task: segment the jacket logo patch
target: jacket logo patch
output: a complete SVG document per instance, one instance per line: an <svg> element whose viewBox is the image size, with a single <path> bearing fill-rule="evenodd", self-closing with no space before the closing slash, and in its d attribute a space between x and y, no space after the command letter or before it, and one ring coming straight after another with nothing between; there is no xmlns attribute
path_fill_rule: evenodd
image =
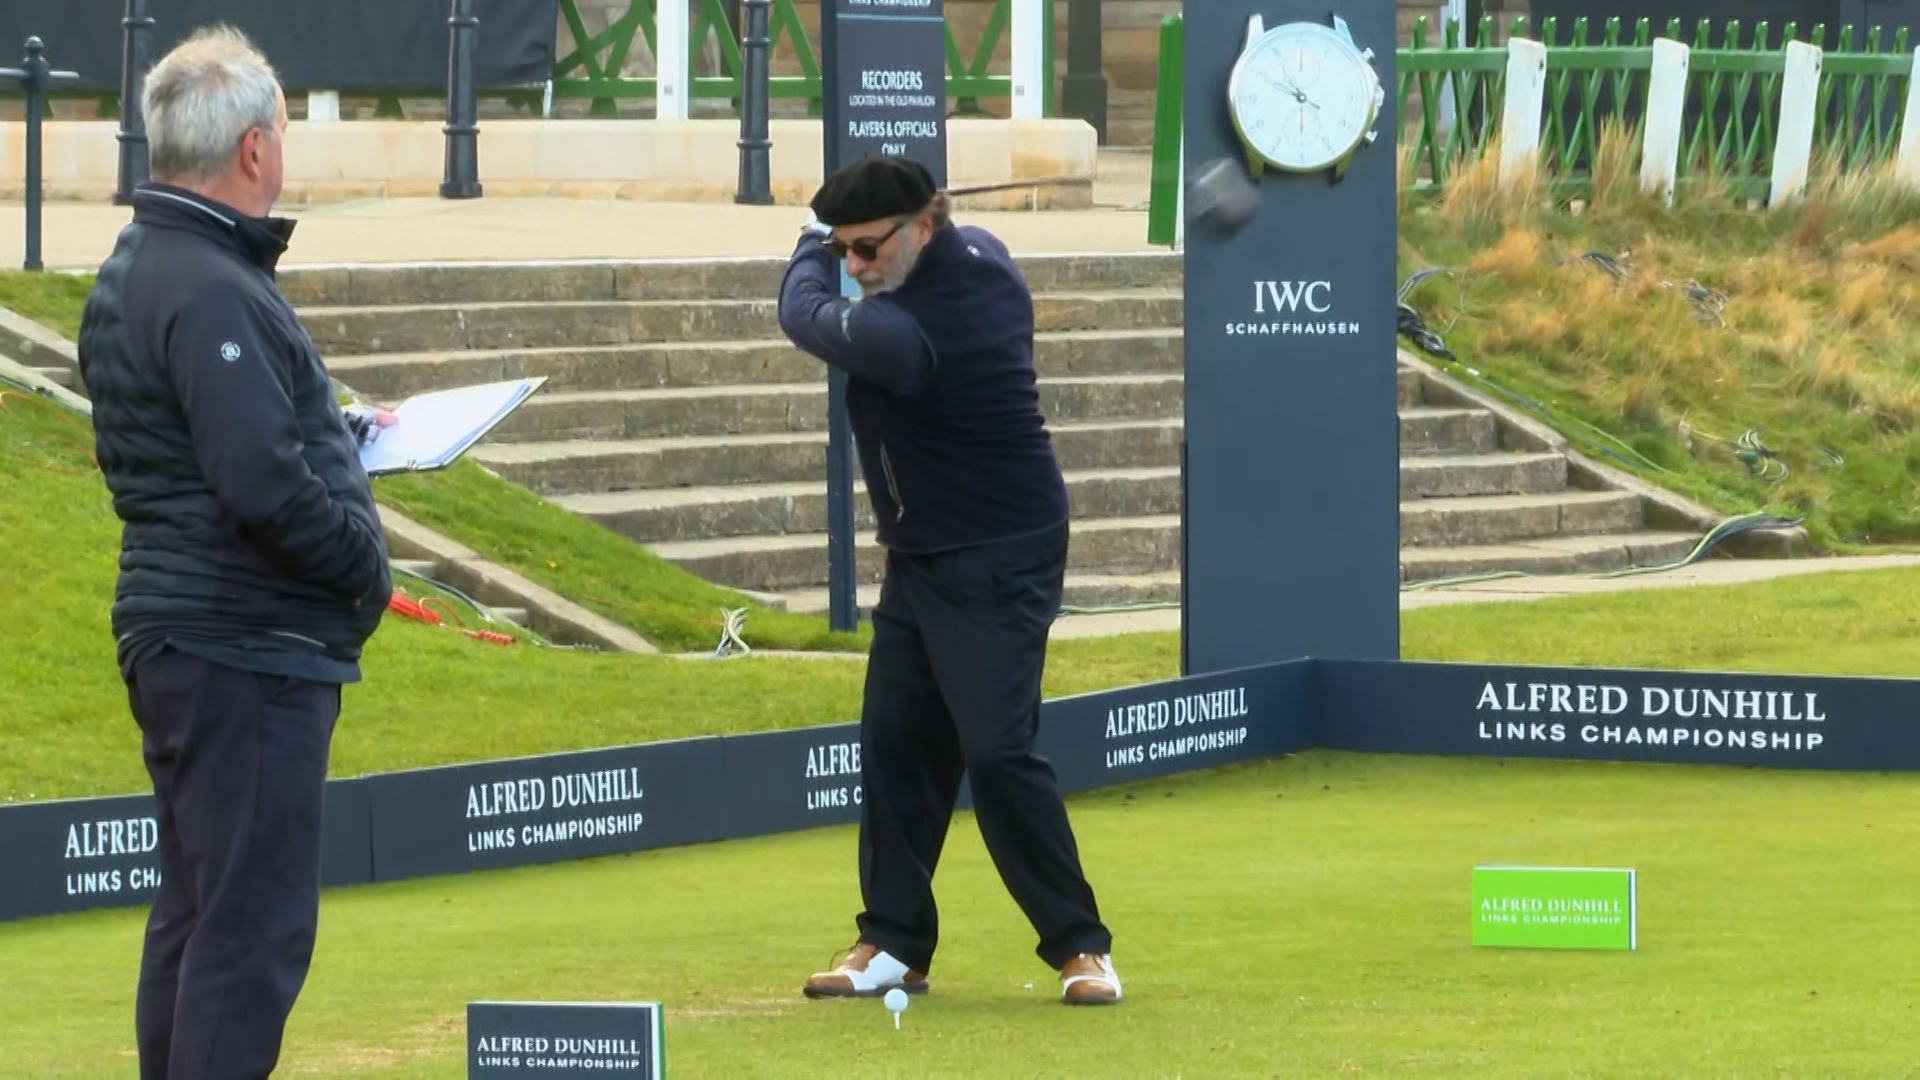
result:
<svg viewBox="0 0 1920 1080"><path fill-rule="evenodd" d="M241 347L233 341L225 341L220 347L220 355L228 363L236 362L242 355Z"/></svg>

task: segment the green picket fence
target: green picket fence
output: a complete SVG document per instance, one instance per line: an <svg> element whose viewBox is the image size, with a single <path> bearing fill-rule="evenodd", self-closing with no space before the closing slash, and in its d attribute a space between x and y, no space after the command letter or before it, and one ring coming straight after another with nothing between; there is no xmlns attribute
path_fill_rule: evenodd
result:
<svg viewBox="0 0 1920 1080"><path fill-rule="evenodd" d="M1767 191L1788 41L1841 44L1823 55L1815 112L1814 158L1850 172L1877 167L1895 155L1915 62L1906 29L1888 39L1880 26L1861 33L1849 24L1831 39L1825 24L1773 26L1732 20L1717 27L1704 19L1688 30L1678 19L1667 22L1660 35L1690 45L1687 114L1678 170L1682 182L1712 173L1738 196L1762 197ZM1641 121L1653 62L1655 27L1645 18L1635 23L1543 20L1535 30L1523 16L1508 24L1508 38L1534 38L1549 47L1540 158L1557 187L1578 189L1609 125L1623 128L1637 157L1644 137ZM1508 52L1490 18L1481 20L1469 41L1459 21L1449 21L1437 38L1426 18L1415 23L1410 47L1397 50L1396 101L1402 123L1402 145L1412 150L1417 193L1437 193L1462 168L1478 161L1499 136ZM1182 96L1178 58L1182 22L1176 14L1162 24L1149 240L1160 245L1173 242L1179 168ZM1441 109L1444 96L1454 103L1450 115Z"/></svg>

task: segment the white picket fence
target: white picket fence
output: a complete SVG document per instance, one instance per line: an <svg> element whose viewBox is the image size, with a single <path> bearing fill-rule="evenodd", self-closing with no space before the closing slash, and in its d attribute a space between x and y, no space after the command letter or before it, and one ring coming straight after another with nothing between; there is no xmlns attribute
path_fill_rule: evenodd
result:
<svg viewBox="0 0 1920 1080"><path fill-rule="evenodd" d="M1819 47L1797 41L1788 43L1776 122L1768 204L1773 207L1788 206L1805 193L1811 168L1817 103L1823 52ZM1644 121L1645 135L1640 181L1642 191L1672 201L1682 144L1691 48L1677 40L1655 40ZM1547 87L1547 48L1535 40L1515 39L1509 43L1503 109L1500 177L1505 184L1538 162ZM1920 192L1920 49L1915 50L1895 171L1903 182Z"/></svg>

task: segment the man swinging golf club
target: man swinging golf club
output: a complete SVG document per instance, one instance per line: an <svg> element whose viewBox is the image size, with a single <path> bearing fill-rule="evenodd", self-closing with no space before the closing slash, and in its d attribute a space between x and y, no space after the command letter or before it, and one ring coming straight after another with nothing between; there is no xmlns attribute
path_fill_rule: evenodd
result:
<svg viewBox="0 0 1920 1080"><path fill-rule="evenodd" d="M1120 1001L1121 985L1053 772L1033 751L1048 631L1060 605L1068 541L1067 491L1038 405L1032 356L1034 317L1031 294L1002 242L983 230L951 224L949 203L924 167L901 159L868 158L837 171L812 199L813 216L786 271L778 304L782 329L800 348L849 373L849 414L888 565L874 623L861 724L862 775L859 868L865 910L857 917L858 939L843 961L806 981L808 997L875 996L894 988L924 993L939 933L932 879L964 773L969 777L981 834L1006 886L1039 934L1038 956L1060 972L1065 1003L1102 1004ZM836 254L864 293L857 303L840 298Z"/></svg>

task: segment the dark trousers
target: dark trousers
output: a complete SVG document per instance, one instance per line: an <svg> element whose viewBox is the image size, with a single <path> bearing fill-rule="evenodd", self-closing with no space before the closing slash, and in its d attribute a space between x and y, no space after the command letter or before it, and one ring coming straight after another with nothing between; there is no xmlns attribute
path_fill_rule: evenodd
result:
<svg viewBox="0 0 1920 1080"><path fill-rule="evenodd" d="M284 1024L305 979L313 948L318 913L322 803L330 739L339 709L339 686L241 671L168 648L137 663L129 680L129 696L156 796L161 877L147 927L136 1006L136 1028L142 1080L240 1080L268 1076L278 1059Z"/></svg>
<svg viewBox="0 0 1920 1080"><path fill-rule="evenodd" d="M889 554L881 599L876 608L861 727L863 796L860 837L860 874L865 910L857 920L861 936L920 972L929 972L939 933L932 881L965 770L983 839L1007 889L1039 934L1038 956L1056 969L1077 952L1109 953L1112 942L1084 876L1063 800L1050 765L1034 753L1048 630L1060 606L1068 533L1065 525L1035 536L927 556Z"/></svg>

